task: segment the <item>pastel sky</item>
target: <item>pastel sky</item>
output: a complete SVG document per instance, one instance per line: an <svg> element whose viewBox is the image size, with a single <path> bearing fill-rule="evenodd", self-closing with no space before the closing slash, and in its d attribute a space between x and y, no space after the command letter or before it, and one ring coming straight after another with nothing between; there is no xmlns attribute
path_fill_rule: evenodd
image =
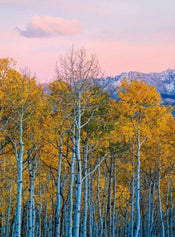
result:
<svg viewBox="0 0 175 237"><path fill-rule="evenodd" d="M152 72L159 72L169 68L175 69L175 0L0 0L0 57L12 57L16 59L18 68L28 67L37 78L41 82L54 80L55 74L55 66L61 55L62 55L74 45L75 48L86 48L89 53L95 53L99 60L102 68L106 76L113 76L123 72L131 71Z"/></svg>

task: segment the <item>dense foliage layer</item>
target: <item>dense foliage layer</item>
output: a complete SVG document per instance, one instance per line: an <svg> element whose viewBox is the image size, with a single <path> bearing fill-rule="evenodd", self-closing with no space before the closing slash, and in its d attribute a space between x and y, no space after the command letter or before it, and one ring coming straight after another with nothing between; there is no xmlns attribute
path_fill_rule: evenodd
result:
<svg viewBox="0 0 175 237"><path fill-rule="evenodd" d="M42 85L37 85L35 78L31 78L27 72L19 73L14 68L14 61L10 59L0 59L0 215L0 236L25 236L30 237L63 236L68 237L91 236L128 236L175 236L174 209L174 168L175 146L175 125L171 106L166 107L161 105L161 98L154 87L148 86L145 82L134 80L128 82L124 79L118 92L119 100L114 100L92 81L100 74L98 62L94 56L88 57L84 50L73 51L60 61L60 68L57 68L58 80L49 84L47 92L43 89Z"/></svg>

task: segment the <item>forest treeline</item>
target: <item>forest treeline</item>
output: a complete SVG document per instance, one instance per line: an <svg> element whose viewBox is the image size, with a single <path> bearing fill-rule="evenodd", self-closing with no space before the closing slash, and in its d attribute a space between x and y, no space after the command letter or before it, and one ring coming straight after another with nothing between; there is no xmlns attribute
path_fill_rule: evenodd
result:
<svg viewBox="0 0 175 237"><path fill-rule="evenodd" d="M175 204L174 168L175 160L175 122L172 115L173 107L161 105L161 97L154 86L148 86L144 81L124 79L118 91L118 100L111 99L110 94L97 85L94 79L100 77L101 73L98 61L94 55L88 56L85 50L72 50L66 56L61 58L57 70L57 80L49 83L46 91L42 85L38 85L35 78L30 76L27 71L19 72L15 69L15 63L13 59L0 59L0 237L7 237L59 237L98 237L150 237L154 236L169 237L175 236L174 208Z"/></svg>

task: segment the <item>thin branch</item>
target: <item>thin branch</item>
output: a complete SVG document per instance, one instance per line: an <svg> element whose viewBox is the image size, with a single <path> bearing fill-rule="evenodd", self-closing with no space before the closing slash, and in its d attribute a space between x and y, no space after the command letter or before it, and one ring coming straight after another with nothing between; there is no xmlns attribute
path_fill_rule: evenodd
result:
<svg viewBox="0 0 175 237"><path fill-rule="evenodd" d="M116 157L117 154L111 155L110 157L106 157L106 155L107 155L111 152L107 152L109 153L106 153L102 159L100 161L95 167L92 171L91 171L85 176L81 179L81 183L82 182L90 175L96 171L99 166L100 166L102 162L108 159ZM119 149L118 151L120 151Z"/></svg>

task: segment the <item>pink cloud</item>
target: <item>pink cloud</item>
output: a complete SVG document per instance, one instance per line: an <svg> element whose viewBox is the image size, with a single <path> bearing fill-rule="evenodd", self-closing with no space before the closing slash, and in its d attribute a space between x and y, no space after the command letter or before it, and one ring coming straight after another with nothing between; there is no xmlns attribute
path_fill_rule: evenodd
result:
<svg viewBox="0 0 175 237"><path fill-rule="evenodd" d="M39 16L34 16L31 21L27 26L25 30L20 30L22 29L18 28L17 29L22 36L29 38L35 38L35 37L39 38L44 37L48 37L60 35L72 35L77 34L81 32L82 27L81 23L77 20L73 19L74 20L66 20L60 17L55 18L51 16L46 16L42 18Z"/></svg>

